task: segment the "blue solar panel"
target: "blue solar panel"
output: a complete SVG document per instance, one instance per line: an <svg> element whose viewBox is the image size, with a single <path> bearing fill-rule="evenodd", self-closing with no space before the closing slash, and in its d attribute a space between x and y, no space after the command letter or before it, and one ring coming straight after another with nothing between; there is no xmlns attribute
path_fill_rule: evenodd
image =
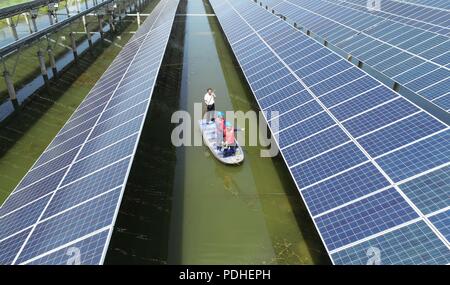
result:
<svg viewBox="0 0 450 285"><path fill-rule="evenodd" d="M65 177L62 184L63 185L67 184L79 178L92 173L96 170L129 156L133 153L138 136L137 134L136 134L95 153L88 157L84 158L80 156L80 160L74 163L72 167Z"/></svg>
<svg viewBox="0 0 450 285"><path fill-rule="evenodd" d="M450 209L446 211L438 214L429 218L429 219L438 230L445 238L449 243L450 239Z"/></svg>
<svg viewBox="0 0 450 285"><path fill-rule="evenodd" d="M419 209L423 214L429 214L444 208L450 205L449 184L450 186L450 165L442 168L404 183L400 185L400 188L405 194Z"/></svg>
<svg viewBox="0 0 450 285"><path fill-rule="evenodd" d="M296 166L291 169L295 179L301 187L305 187L309 185L361 163L367 160L367 157L352 143L348 143L324 154L300 164L301 165Z"/></svg>
<svg viewBox="0 0 450 285"><path fill-rule="evenodd" d="M20 189L33 183L69 165L73 160L79 151L80 147L78 147L69 151L55 159L43 165L40 165L32 168L23 179L17 188Z"/></svg>
<svg viewBox="0 0 450 285"><path fill-rule="evenodd" d="M110 231L106 230L87 238L51 253L40 258L35 259L25 264L32 265L52 265L56 264L77 265L97 265L102 263L102 258L105 242L106 244L109 232Z"/></svg>
<svg viewBox="0 0 450 285"><path fill-rule="evenodd" d="M348 137L338 126L334 126L304 140L297 142L283 150L284 155L286 159L287 165L294 165L321 153L327 150L342 144L350 140Z"/></svg>
<svg viewBox="0 0 450 285"><path fill-rule="evenodd" d="M293 94L263 109L268 112L273 111L279 112L277 113L282 114L288 111L293 107L291 106L299 106L313 100L313 98L307 91L303 90L301 91Z"/></svg>
<svg viewBox="0 0 450 285"><path fill-rule="evenodd" d="M421 194L416 191L417 199L407 191L401 191L409 181L421 185L419 179L426 177L435 168L441 168L449 162L450 144L445 144L448 127L406 99L402 97L347 61L251 1L225 0L211 0L211 4L260 107L265 111L279 111L281 129L274 129L273 121L269 121L277 143L304 200L335 263L358 263L360 256L354 255L341 257L335 254L385 236L394 241L398 236L390 237L394 228L406 229L409 223L423 219L420 203L412 207ZM417 247L419 256L431 253L436 255L419 261L405 244L403 250L387 251L386 261L396 263L448 263L448 252L435 254L444 244L433 232L434 238L424 247ZM343 39L353 35L324 20L315 26ZM432 195L435 207L446 207L446 198L440 195L444 190L437 189ZM291 8L292 13L306 21L317 17ZM254 29L246 38L234 37L238 27L244 30ZM262 22L271 24L265 28L255 27L256 17ZM402 237L404 243L417 237L406 235ZM330 8L322 5L322 13L333 13ZM372 49L369 43L365 49L370 53ZM397 252L404 252L401 256L392 256ZM358 45L354 45L354 49L363 44L363 38ZM266 119L275 117L266 113ZM318 2L308 0L312 6ZM254 51L254 57L246 48ZM406 182L399 186L394 182ZM287 1L272 1L277 4ZM276 22L268 21L271 16ZM421 234L413 230L412 234ZM399 243L391 246L403 246Z"/></svg>
<svg viewBox="0 0 450 285"><path fill-rule="evenodd" d="M396 121L404 117L419 111L419 109L401 97L393 101L377 107L367 112L350 119L343 123L344 127L355 137L358 137L366 133L388 124Z"/></svg>
<svg viewBox="0 0 450 285"><path fill-rule="evenodd" d="M323 129L333 125L335 123L330 116L324 112L310 118L282 131L278 134L279 138L279 144L281 148L285 147L297 141L302 138L305 138L318 132Z"/></svg>
<svg viewBox="0 0 450 285"><path fill-rule="evenodd" d="M16 211L8 213L8 214L0 218L0 221L2 225L0 229L0 240L1 240L19 231L24 229L33 224L37 221L45 207L45 206L50 199L49 195L43 197L36 201L16 210Z"/></svg>
<svg viewBox="0 0 450 285"><path fill-rule="evenodd" d="M342 246L362 239L419 217L418 215L398 192L395 189L391 188L387 190L326 214L314 219L329 250L333 250Z"/></svg>
<svg viewBox="0 0 450 285"><path fill-rule="evenodd" d="M63 133L59 133L55 138L50 144L48 148L52 148L75 137L76 136L81 133L87 131L95 125L97 121L98 117L97 115L96 117L92 118L81 124Z"/></svg>
<svg viewBox="0 0 450 285"><path fill-rule="evenodd" d="M380 86L380 83L374 80L368 80L364 76L343 86L339 87L320 97L320 99L326 107L331 107L337 104L354 97L375 87Z"/></svg>
<svg viewBox="0 0 450 285"><path fill-rule="evenodd" d="M21 189L12 193L14 194L9 196L0 209L0 216L5 214L29 203L55 190L65 173L65 168L32 185L26 188Z"/></svg>
<svg viewBox="0 0 450 285"><path fill-rule="evenodd" d="M97 264L102 263L124 188L160 66L170 34L179 0L162 0L129 43L125 46L55 138L0 209L0 243L4 242L8 252L0 255L0 263L10 263L65 264L69 257L63 251L71 245L78 245L82 251L81 264ZM21 251L16 247L20 244Z"/></svg>
<svg viewBox="0 0 450 285"><path fill-rule="evenodd" d="M382 157L376 160L380 165L393 180L397 182L437 166L448 163L450 155L450 146L448 142L450 141L450 129L437 135L428 138Z"/></svg>
<svg viewBox="0 0 450 285"><path fill-rule="evenodd" d="M317 215L324 212L369 194L390 185L388 181L374 165L370 163L366 163L348 171L305 189L301 192L313 216Z"/></svg>
<svg viewBox="0 0 450 285"><path fill-rule="evenodd" d="M89 133L89 131L85 131L78 135L77 135L71 139L68 140L45 151L36 162L34 166L38 166L51 160L81 145L86 139Z"/></svg>
<svg viewBox="0 0 450 285"><path fill-rule="evenodd" d="M441 101L433 100L448 91L448 83L439 82L449 76L450 53L449 55L450 44L448 38L450 31L448 19L450 15L449 11L436 10L420 6L420 14L418 7L410 4L395 2L395 5L402 5L401 10L385 8L392 5L393 1L383 1L379 8L368 11L367 6L368 1L349 0L343 1L316 0L292 0L278 1L262 0L263 4L268 5L269 9L285 16L289 20L325 39L345 52L362 61L391 78L397 76L396 80L431 102L448 111ZM421 15L426 15L425 20L421 19Z"/></svg>
<svg viewBox="0 0 450 285"><path fill-rule="evenodd" d="M98 171L86 177L61 188L56 193L47 208L42 218L45 219L71 207L78 205L82 202L97 196L111 189L122 186L123 182L123 178L126 174L130 160L131 159L125 159Z"/></svg>
<svg viewBox="0 0 450 285"><path fill-rule="evenodd" d="M369 251L370 248L375 248L379 250L379 260L381 264L406 264L404 265L447 264L450 260L450 252L446 246L431 230L422 220L418 222L377 237L331 255L336 264L353 264L358 265L373 264L374 251Z"/></svg>
<svg viewBox="0 0 450 285"><path fill-rule="evenodd" d="M291 108L288 112L282 114L278 117L279 129L282 130L296 123L306 119L317 113L321 112L323 110L319 104L315 101L311 101L307 103L299 106L295 108Z"/></svg>
<svg viewBox="0 0 450 285"><path fill-rule="evenodd" d="M330 110L335 117L340 121L343 121L353 116L375 107L380 104L389 100L396 98L396 95L392 92L386 87L382 86L378 86L377 88L371 89L364 93L356 96L338 105L333 106Z"/></svg>
<svg viewBox="0 0 450 285"><path fill-rule="evenodd" d="M14 261L15 257L19 251L23 243L29 234L31 230L29 229L18 233L13 236L12 236L5 240L0 241L0 248L2 249L0 252L0 264L2 265L6 265L10 264Z"/></svg>
<svg viewBox="0 0 450 285"><path fill-rule="evenodd" d="M288 98L290 96L299 92L299 91L304 89L300 83L298 82L294 82L291 84L287 85L283 87L277 91L271 94L268 94L260 98L260 104L262 108L265 108L272 105L277 103L284 99Z"/></svg>
<svg viewBox="0 0 450 285"><path fill-rule="evenodd" d="M416 141L416 140L446 128L446 125L436 120L432 117L424 112L421 112L403 120L395 123L378 131L372 133L357 140L369 153L372 157L376 157L403 145Z"/></svg>
<svg viewBox="0 0 450 285"><path fill-rule="evenodd" d="M117 201L121 193L120 187L107 193L60 214L55 217L41 221L36 227L33 233L30 237L18 259L17 263L25 262L29 259L44 253L50 250L82 237L97 230L109 226L112 222L117 205Z"/></svg>

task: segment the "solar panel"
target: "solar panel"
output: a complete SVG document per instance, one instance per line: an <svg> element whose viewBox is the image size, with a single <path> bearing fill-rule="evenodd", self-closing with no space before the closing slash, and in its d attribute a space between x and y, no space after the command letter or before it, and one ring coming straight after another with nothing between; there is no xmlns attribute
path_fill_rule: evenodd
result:
<svg viewBox="0 0 450 285"><path fill-rule="evenodd" d="M210 0L211 4L248 83L262 111L279 111L280 129L272 132L284 159L332 260L335 264L363 264L374 262L371 258L374 252L379 252L381 264L446 264L450 262L450 247L447 224L449 203L448 196L448 182L450 159L450 128L410 101L402 97L350 63L272 14L251 1L225 0ZM422 185L431 188L428 199L423 199L428 193ZM428 181L432 181L440 187L432 187Z"/></svg>
<svg viewBox="0 0 450 285"><path fill-rule="evenodd" d="M179 0L165 0L160 2L135 35L126 45L44 152L28 172L0 209L0 264L101 264L104 258L128 175L149 105L155 83L168 41Z"/></svg>
<svg viewBox="0 0 450 285"><path fill-rule="evenodd" d="M410 26L444 35L449 35L450 31L448 23L448 11L434 7L418 6L411 3L401 2L390 0L383 0L378 7L374 7L370 11L374 15ZM347 7L364 12L368 11L367 1L363 0L344 0L344 6ZM413 33L412 36L416 36Z"/></svg>
<svg viewBox="0 0 450 285"><path fill-rule="evenodd" d="M448 89L450 81L450 11L447 10L388 0L382 1L380 6L373 9L368 9L366 0L346 0L342 1L322 0L296 0L272 1L261 1L276 13L280 13L290 20L311 31L361 61L446 111L450 113L450 93Z"/></svg>

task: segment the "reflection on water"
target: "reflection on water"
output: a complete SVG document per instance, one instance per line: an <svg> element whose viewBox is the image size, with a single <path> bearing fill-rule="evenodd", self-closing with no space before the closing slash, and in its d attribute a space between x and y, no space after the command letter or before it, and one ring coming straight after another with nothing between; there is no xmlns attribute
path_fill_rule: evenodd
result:
<svg viewBox="0 0 450 285"><path fill-rule="evenodd" d="M177 17L165 59L152 100L151 107L126 190L105 263L188 264L300 264L330 263L324 249L285 165L281 157L261 158L259 154L261 147L244 147L246 159L242 165L236 167L223 165L212 157L205 146L174 148L170 142L170 131L174 127L170 122L171 112L180 109L193 113L193 104L201 101L206 88L210 86L216 89L218 110L256 110L256 104L243 80L214 17ZM181 1L178 13L212 13L207 1Z"/></svg>

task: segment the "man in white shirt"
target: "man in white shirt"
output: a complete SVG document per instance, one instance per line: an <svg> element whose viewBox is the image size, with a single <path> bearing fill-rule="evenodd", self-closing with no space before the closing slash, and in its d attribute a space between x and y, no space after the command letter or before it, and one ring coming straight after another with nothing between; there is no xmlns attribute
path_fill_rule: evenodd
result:
<svg viewBox="0 0 450 285"><path fill-rule="evenodd" d="M212 88L209 88L208 87L207 92L204 96L204 101L206 105L206 109L207 113L206 121L207 123L212 122L214 121L215 103L215 99L216 95L214 93Z"/></svg>

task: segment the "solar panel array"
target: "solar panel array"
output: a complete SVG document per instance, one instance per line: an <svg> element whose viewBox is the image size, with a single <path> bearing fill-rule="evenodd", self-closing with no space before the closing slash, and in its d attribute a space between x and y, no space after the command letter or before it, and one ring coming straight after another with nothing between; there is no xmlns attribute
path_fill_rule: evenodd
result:
<svg viewBox="0 0 450 285"><path fill-rule="evenodd" d="M320 36L339 48L348 53L444 110L450 113L450 10L443 9L403 2L387 0L368 2L382 3L372 9L368 9L366 0L345 0L341 1L329 0L261 0L264 4L285 16L290 20Z"/></svg>
<svg viewBox="0 0 450 285"><path fill-rule="evenodd" d="M248 83L271 128L275 126L269 112L278 110L279 128L272 131L284 159L333 262L339 264L366 264L379 252L382 264L446 264L450 262L449 229L448 225L450 206L450 131L449 127L419 107L402 97L324 46L302 33L252 1L226 0L210 0L211 4Z"/></svg>
<svg viewBox="0 0 450 285"><path fill-rule="evenodd" d="M123 49L44 152L4 203L0 209L0 264L99 264L103 262L128 175L149 105L155 83L167 44L179 0L162 0L137 33Z"/></svg>

